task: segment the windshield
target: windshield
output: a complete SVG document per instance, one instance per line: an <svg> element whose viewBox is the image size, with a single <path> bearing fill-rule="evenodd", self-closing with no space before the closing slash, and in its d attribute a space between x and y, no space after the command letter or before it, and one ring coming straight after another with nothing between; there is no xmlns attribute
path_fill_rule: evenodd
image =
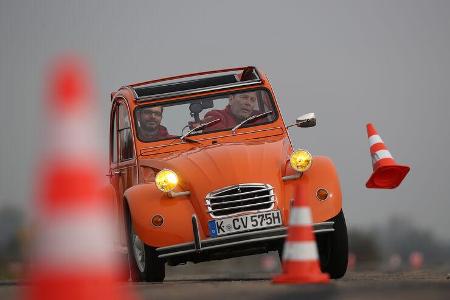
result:
<svg viewBox="0 0 450 300"><path fill-rule="evenodd" d="M259 125L272 122L277 118L276 111L270 96L266 90L255 90L236 93L172 103L142 106L135 109L136 128L139 140L146 142L155 141L166 139L178 138L197 127L204 124L200 130L195 130L189 134L190 136L217 131L230 130L240 123L249 118L267 112L265 116L246 122L240 127L246 127ZM220 119L215 122L210 122L217 119Z"/></svg>

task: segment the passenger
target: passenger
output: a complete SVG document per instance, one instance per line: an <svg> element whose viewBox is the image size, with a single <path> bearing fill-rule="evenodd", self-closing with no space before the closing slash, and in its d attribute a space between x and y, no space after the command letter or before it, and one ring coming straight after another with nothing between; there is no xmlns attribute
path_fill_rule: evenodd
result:
<svg viewBox="0 0 450 300"><path fill-rule="evenodd" d="M215 119L220 119L221 121L206 128L203 132L206 132L231 128L235 126L244 120L251 116L260 113L256 110L257 102L257 92L247 92L243 93L230 95L229 100L229 104L222 110L212 110L206 113L202 123L214 120ZM190 124L191 127L196 126L195 122Z"/></svg>
<svg viewBox="0 0 450 300"><path fill-rule="evenodd" d="M163 107L161 106L154 106L152 107L145 107L139 111L139 136L141 140L146 141L152 141L164 139L173 138L174 136L169 134L166 127L165 127L160 124L162 119Z"/></svg>

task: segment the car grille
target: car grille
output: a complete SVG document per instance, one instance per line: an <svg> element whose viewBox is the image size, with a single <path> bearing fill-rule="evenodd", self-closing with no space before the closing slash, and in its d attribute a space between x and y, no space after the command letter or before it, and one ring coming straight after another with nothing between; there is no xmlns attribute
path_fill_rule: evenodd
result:
<svg viewBox="0 0 450 300"><path fill-rule="evenodd" d="M206 205L212 217L226 216L242 212L260 210L267 210L272 208L275 201L275 197L272 186L265 184L240 184L233 186L224 188L207 194L206 199Z"/></svg>

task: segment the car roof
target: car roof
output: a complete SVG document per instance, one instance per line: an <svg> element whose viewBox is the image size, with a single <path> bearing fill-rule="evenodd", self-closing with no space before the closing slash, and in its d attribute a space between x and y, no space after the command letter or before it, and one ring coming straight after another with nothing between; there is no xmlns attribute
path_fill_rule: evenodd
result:
<svg viewBox="0 0 450 300"><path fill-rule="evenodd" d="M126 87L132 91L137 102L146 102L158 99L168 98L178 96L189 95L198 93L254 85L262 83L261 77L256 68L252 66L244 67L225 69L196 73L182 75L126 85Z"/></svg>

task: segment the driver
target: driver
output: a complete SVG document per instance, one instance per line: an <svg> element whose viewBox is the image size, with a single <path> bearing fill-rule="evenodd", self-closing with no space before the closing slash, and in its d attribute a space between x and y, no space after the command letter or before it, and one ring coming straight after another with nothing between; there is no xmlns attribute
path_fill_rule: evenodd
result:
<svg viewBox="0 0 450 300"><path fill-rule="evenodd" d="M228 128L232 128L247 118L258 113L256 110L257 102L257 96L256 92L248 92L244 93L230 95L229 100L229 104L222 110L212 110L206 113L202 123L214 120L215 119L220 119L221 121L206 128L205 128L204 132L219 130ZM195 126L200 124L190 124L191 126Z"/></svg>
<svg viewBox="0 0 450 300"><path fill-rule="evenodd" d="M142 108L139 112L139 136L141 140L147 141L151 141L165 139L175 137L168 133L167 128L160 124L162 119L163 107L161 106L155 106L149 107Z"/></svg>

